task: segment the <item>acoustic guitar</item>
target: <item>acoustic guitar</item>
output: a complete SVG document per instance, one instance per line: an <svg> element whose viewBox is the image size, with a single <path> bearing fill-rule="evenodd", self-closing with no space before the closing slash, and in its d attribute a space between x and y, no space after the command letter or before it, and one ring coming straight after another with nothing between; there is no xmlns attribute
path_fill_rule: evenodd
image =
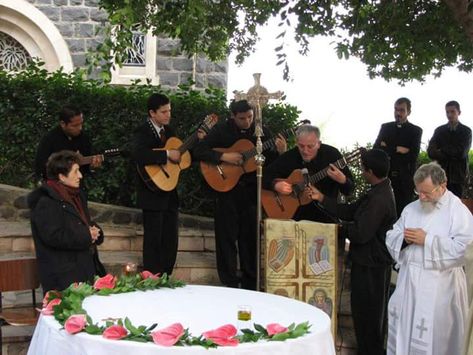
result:
<svg viewBox="0 0 473 355"><path fill-rule="evenodd" d="M94 158L97 157L98 158L100 162L102 162L107 158L116 157L122 155L123 153L124 152L119 149L115 148L111 149L108 149L99 154L95 155L87 156L83 156L79 153L77 153L79 156L79 165L87 165L91 164Z"/></svg>
<svg viewBox="0 0 473 355"><path fill-rule="evenodd" d="M179 177L181 171L190 167L191 163L191 156L188 150L193 148L198 141L197 131L200 129L208 133L213 126L217 123L219 117L215 114L212 114L205 117L205 118L196 131L183 142L178 137L171 137L167 139L164 147L155 149L156 151L177 150L181 153L181 159L179 163L174 163L168 159L165 165L148 165L144 166L144 172L138 165L138 170L139 174L147 186L152 190L156 190L156 187L164 191L172 191L177 185Z"/></svg>
<svg viewBox="0 0 473 355"><path fill-rule="evenodd" d="M256 167L255 155L257 154L255 145L250 141L246 139L240 139L230 147L226 148L214 148L213 150L224 153L231 152L237 152L241 154L244 162L240 165L228 164L230 163L222 162L216 165L208 162L201 161L200 166L202 174L211 188L219 192L227 192L234 188L243 174L255 171ZM296 129L301 125L311 123L307 120L303 120L294 127L283 131L280 134L286 139L290 136L295 134ZM275 145L277 136L263 143L263 151L276 146Z"/></svg>
<svg viewBox="0 0 473 355"><path fill-rule="evenodd" d="M261 197L263 208L268 218L283 219L291 219L294 215L300 206L310 204L312 200L304 191L307 185L316 183L328 176L328 172L329 166L312 175L304 177L302 170L298 169L294 170L287 179L282 179L292 185L292 193L288 195L282 195L275 191L263 189ZM361 149L358 149L342 157L332 164L341 169L345 168L348 164L358 159L361 153Z"/></svg>

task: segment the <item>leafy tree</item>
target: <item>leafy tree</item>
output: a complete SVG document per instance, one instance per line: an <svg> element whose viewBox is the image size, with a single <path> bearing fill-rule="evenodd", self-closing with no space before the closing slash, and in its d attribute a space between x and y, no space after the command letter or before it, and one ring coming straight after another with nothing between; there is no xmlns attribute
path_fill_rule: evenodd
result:
<svg viewBox="0 0 473 355"><path fill-rule="evenodd" d="M236 51L239 64L253 52L258 41L258 26L267 23L272 16L279 19L280 32L274 35L282 42L275 50L286 79L289 75L285 47L286 36L293 28L295 41L300 45L300 54L307 54L309 39L318 35L333 37L336 50L340 58L357 57L365 63L370 77L382 77L388 80L395 79L404 82L415 79L421 81L429 74L440 75L445 67L456 66L460 71L471 72L473 64L473 0L383 0L379 1L357 0L267 0L261 1L239 0L100 0L100 4L109 14L108 37L91 63L95 65L106 62L110 67L113 62L110 52L116 53L116 62L120 63L125 53L125 48L130 45L132 31L138 27L143 31L150 29L157 35L180 39L182 51L190 54L203 53L212 60L218 60L226 57L231 49Z"/></svg>

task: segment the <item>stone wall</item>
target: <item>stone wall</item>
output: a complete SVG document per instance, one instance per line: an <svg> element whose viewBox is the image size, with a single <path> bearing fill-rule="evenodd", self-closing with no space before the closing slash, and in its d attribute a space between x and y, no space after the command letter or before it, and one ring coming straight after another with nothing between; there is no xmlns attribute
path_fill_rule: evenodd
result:
<svg viewBox="0 0 473 355"><path fill-rule="evenodd" d="M96 35L97 31L107 22L107 13L98 7L99 0L27 0L46 15L55 25L66 41L72 57L74 67L85 67L86 53L94 50L103 38ZM157 73L160 78L160 84L165 87L175 88L182 83L187 83L188 78L192 76L194 63L193 59L179 51L179 41L165 38L157 38ZM221 88L226 89L228 62L213 63L201 56L196 61L196 88L203 88L210 85Z"/></svg>
<svg viewBox="0 0 473 355"><path fill-rule="evenodd" d="M141 210L136 209L90 202L89 207L92 219L96 221L104 230L105 239L103 244L99 246L100 257L109 272L120 273L123 265L128 262L142 263L142 246L143 242ZM174 276L191 283L208 284L218 284L218 280L215 267L215 247L213 227L213 220L209 218L180 214L179 219L179 248ZM34 255L34 248L29 219L30 212L27 206L26 197L30 190L0 184L0 254L2 258L14 258Z"/></svg>

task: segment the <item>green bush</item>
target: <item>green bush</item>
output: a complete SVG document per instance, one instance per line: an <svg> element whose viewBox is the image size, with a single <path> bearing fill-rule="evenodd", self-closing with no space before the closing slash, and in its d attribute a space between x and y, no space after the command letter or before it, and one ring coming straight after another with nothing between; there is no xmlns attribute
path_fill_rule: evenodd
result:
<svg viewBox="0 0 473 355"><path fill-rule="evenodd" d="M209 88L205 92L193 90L190 85L183 85L173 92L156 86L135 84L128 87L105 85L97 81L83 79L79 73L67 74L60 72L49 73L38 65L33 64L25 71L14 75L0 71L0 161L0 183L30 188L34 187L33 176L33 166L37 145L46 132L58 124L58 111L65 105L73 105L81 108L84 114L84 128L91 138L95 152L99 152L112 148L128 149L133 129L142 123L146 116L146 99L152 92L163 92L171 98L173 118L172 123L179 137L183 139L190 135L208 113L217 113L221 119L225 119L229 114L224 90ZM87 182L90 200L128 206L134 206L134 182L135 168L128 159L117 158L105 162ZM181 197L181 211L203 215L212 214L211 194L195 165L188 170L182 173L178 186ZM266 107L263 112L266 125L276 132L291 125L298 120L299 112L296 107L286 104L277 104Z"/></svg>

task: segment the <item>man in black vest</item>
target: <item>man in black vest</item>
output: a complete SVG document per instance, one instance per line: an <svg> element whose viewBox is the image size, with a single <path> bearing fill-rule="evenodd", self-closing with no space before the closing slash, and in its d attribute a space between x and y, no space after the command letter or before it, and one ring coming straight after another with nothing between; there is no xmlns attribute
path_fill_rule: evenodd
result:
<svg viewBox="0 0 473 355"><path fill-rule="evenodd" d="M143 249L143 263L144 269L156 273L164 273L171 274L176 260L178 243L178 197L176 189L169 191L164 191L153 185L152 181L145 182L145 176L138 174L136 183L137 193L137 206L143 210L143 228L144 232ZM135 130L132 142L132 159L137 165L137 171L144 175L144 166L166 164L168 159L174 162L179 162L181 153L177 150L153 150L157 148L163 148L167 138L175 136L174 131L168 126L171 119L171 104L169 98L161 94L154 94L149 97L147 102L148 116L147 120Z"/></svg>
<svg viewBox="0 0 473 355"><path fill-rule="evenodd" d="M447 189L460 198L462 197L463 187L469 172L469 166L468 155L471 145L472 136L471 129L459 122L460 106L457 101L449 101L445 107L448 123L444 125L437 127L429 143L427 152L430 158L437 161L445 171L447 176Z"/></svg>
<svg viewBox="0 0 473 355"><path fill-rule="evenodd" d="M396 201L396 209L399 216L406 205L413 201L414 193L414 189L413 176L416 170L416 165L421 143L422 129L408 121L408 117L411 112L411 101L405 97L397 99L394 105L394 111L395 121L382 124L380 131L373 147L384 150L390 158L390 164L391 166L389 174Z"/></svg>

